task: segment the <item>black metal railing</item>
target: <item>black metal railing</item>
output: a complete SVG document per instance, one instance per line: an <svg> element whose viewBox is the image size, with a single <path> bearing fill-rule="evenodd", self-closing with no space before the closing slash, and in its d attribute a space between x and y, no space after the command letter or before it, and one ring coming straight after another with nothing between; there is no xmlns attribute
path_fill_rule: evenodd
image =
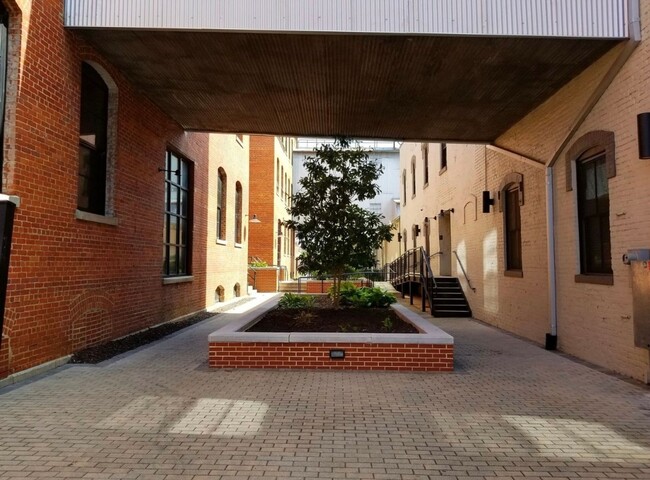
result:
<svg viewBox="0 0 650 480"><path fill-rule="evenodd" d="M400 290L404 299L406 293L404 285L408 285L408 291L410 299L410 303L413 304L413 286L419 284L422 303L422 311L426 311L426 303L428 300L429 308L433 309L433 299L437 286L436 280L432 271L428 254L424 248L421 247L409 250L392 262L384 266L384 272L387 277L389 282L394 286L401 286Z"/></svg>

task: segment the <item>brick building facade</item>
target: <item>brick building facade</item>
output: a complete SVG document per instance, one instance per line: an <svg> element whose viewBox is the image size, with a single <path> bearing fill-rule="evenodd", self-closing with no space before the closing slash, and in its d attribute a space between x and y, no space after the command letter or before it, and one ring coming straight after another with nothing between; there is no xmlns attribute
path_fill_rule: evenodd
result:
<svg viewBox="0 0 650 480"><path fill-rule="evenodd" d="M247 138L186 132L130 84L123 75L75 33L63 29L63 2L56 0L32 1L6 0L9 27L2 193L20 199L15 218L0 360L0 378L28 368L69 355L74 351L202 310L215 302L215 290L223 284L225 300L232 297L237 283L245 294L247 247L245 238L235 245L235 182L240 182L244 191L240 209L246 214L248 181ZM216 169L233 162L228 171L228 237L226 246L215 243Z"/></svg>
<svg viewBox="0 0 650 480"><path fill-rule="evenodd" d="M283 223L291 218L288 212L293 192L292 174L294 139L289 137L280 137L253 135L250 139L250 169L256 173L251 176L249 211L255 215L259 223L250 223L249 256L253 259L258 259L278 269L275 271L259 271L260 278L264 277L262 291L273 291L270 279L277 274L278 281L287 280L294 277L295 269L295 241L294 232Z"/></svg>
<svg viewBox="0 0 650 480"><path fill-rule="evenodd" d="M631 248L650 248L650 215L647 198L650 161L639 159L637 140L637 114L650 111L650 41L650 5L641 2L642 41L637 46L621 45L609 52L503 134L490 146L430 143L405 143L401 151L402 199L401 228L402 245L393 252L415 247L427 247L430 253L444 252L431 258L434 272L459 276L475 317L544 345L551 328L552 297L549 283L548 238L554 237L557 291L557 342L560 350L598 365L650 383L650 360L648 350L635 346L634 323L649 320L634 314L631 269L620 260ZM546 176L552 174L554 231L547 226ZM482 191L488 191L495 202L488 213L482 213ZM476 292L472 291L460 268L462 263ZM507 218L509 209L518 212L518 221ZM447 247L438 237L451 238ZM428 183L424 169L428 157ZM590 211L598 198L597 211Z"/></svg>

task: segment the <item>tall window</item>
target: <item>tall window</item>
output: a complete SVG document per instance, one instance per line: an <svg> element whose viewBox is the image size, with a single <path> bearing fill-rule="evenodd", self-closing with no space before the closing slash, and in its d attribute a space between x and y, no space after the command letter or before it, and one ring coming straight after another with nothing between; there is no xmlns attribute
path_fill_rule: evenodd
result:
<svg viewBox="0 0 650 480"><path fill-rule="evenodd" d="M240 182L236 182L235 199L235 243L240 244L242 243L242 213L243 199L242 186Z"/></svg>
<svg viewBox="0 0 650 480"><path fill-rule="evenodd" d="M442 142L441 146L440 167L441 173L443 173L447 168L447 144Z"/></svg>
<svg viewBox="0 0 650 480"><path fill-rule="evenodd" d="M429 182L429 148L428 143L423 143L422 146L423 167L424 171L424 186L427 186Z"/></svg>
<svg viewBox="0 0 650 480"><path fill-rule="evenodd" d="M505 206L504 210L505 224L505 234L506 270L522 271L521 230L519 190L518 185L510 185L503 193L505 197Z"/></svg>
<svg viewBox="0 0 650 480"><path fill-rule="evenodd" d="M609 211L609 202L608 181L605 152L579 159L576 163L579 232L581 274L612 274Z"/></svg>
<svg viewBox="0 0 650 480"><path fill-rule="evenodd" d="M415 197L416 193L416 161L415 157L412 157L411 164L411 176L412 192L412 196Z"/></svg>
<svg viewBox="0 0 650 480"><path fill-rule="evenodd" d="M276 194L279 195L280 193L280 168L279 159L276 158Z"/></svg>
<svg viewBox="0 0 650 480"><path fill-rule="evenodd" d="M167 152L165 171L165 205L163 271L164 275L170 276L190 274L191 230L192 210L191 206L192 198L191 164L185 159L171 152Z"/></svg>
<svg viewBox="0 0 650 480"><path fill-rule="evenodd" d="M223 168L219 168L218 172L217 195L217 239L224 241L226 240L226 225L227 203L227 176Z"/></svg>
<svg viewBox="0 0 650 480"><path fill-rule="evenodd" d="M406 170L404 169L402 173L402 184L403 200L403 204L401 205L406 205L407 196L406 183Z"/></svg>
<svg viewBox="0 0 650 480"><path fill-rule="evenodd" d="M78 209L84 211L100 215L106 215L106 185L109 88L100 75L93 67L86 63L82 63L80 113L79 156L78 187Z"/></svg>

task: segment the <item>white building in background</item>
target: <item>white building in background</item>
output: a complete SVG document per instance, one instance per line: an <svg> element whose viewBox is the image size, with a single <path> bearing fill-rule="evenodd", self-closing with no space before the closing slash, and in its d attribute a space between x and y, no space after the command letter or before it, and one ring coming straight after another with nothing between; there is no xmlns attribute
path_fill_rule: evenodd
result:
<svg viewBox="0 0 650 480"><path fill-rule="evenodd" d="M400 155L399 150L401 142L372 140L359 140L360 147L369 151L369 156L374 162L383 166L383 172L378 181L381 193L372 199L360 202L361 207L384 216L384 222L389 223L399 216L400 180ZM331 138L298 138L293 157L293 191L297 193L300 189L299 181L306 175L304 167L304 161L306 157L314 155L314 149L323 144L331 144L335 140Z"/></svg>

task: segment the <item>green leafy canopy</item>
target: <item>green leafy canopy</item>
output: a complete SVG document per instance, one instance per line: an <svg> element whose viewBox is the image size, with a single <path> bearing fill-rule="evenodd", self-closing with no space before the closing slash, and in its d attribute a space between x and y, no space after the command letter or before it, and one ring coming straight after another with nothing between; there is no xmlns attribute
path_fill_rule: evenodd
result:
<svg viewBox="0 0 650 480"><path fill-rule="evenodd" d="M304 164L307 175L300 180L301 190L293 195L290 213L294 219L288 225L295 229L297 238L304 252L299 257L299 271L330 275L340 280L340 276L348 271L375 267L375 253L384 240L392 239L391 226L383 224L382 216L359 207L358 202L378 196L380 189L376 182L384 168L370 160L368 153L358 146L353 147L349 138L337 138L333 144L323 144L314 151L316 155L307 157Z"/></svg>

